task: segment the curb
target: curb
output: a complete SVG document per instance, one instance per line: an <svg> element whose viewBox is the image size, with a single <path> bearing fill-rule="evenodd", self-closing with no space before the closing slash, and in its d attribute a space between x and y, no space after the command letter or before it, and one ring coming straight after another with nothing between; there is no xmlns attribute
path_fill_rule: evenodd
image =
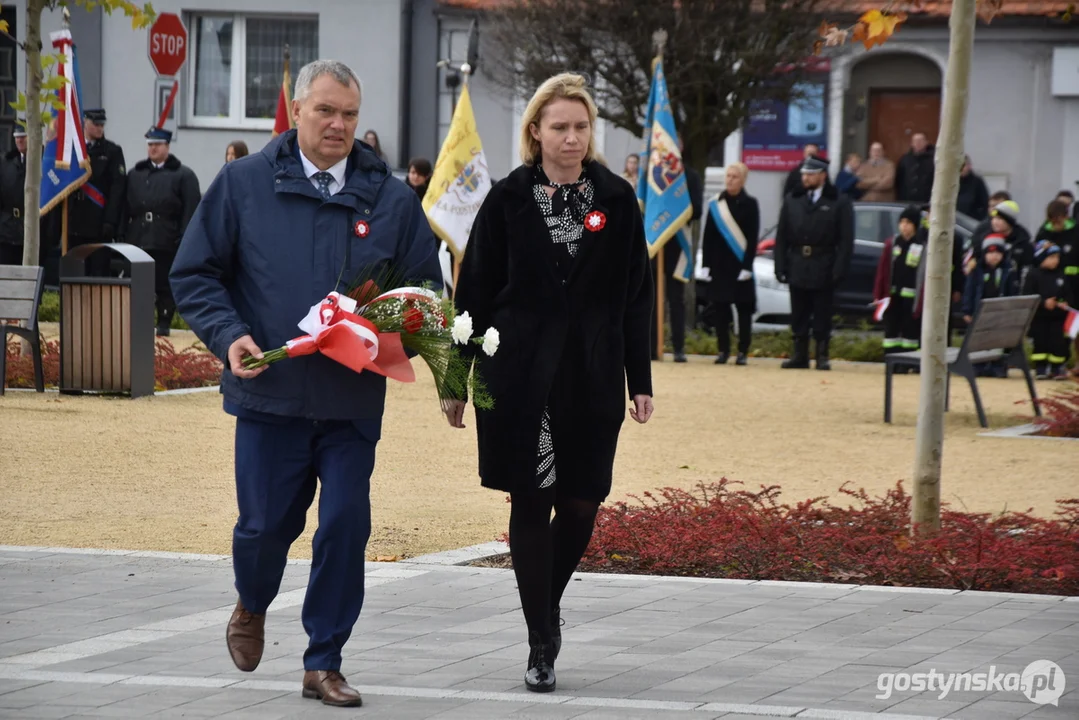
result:
<svg viewBox="0 0 1079 720"><path fill-rule="evenodd" d="M1032 423L1015 426L994 431L980 432L977 436L984 437L990 437L1019 439L1072 442L1079 441L1079 438L1039 436L1034 434L1038 429L1036 425Z"/></svg>
<svg viewBox="0 0 1079 720"><path fill-rule="evenodd" d="M863 585L790 581L782 581L587 572L578 571L576 575L598 580L635 581L646 580L663 583L723 584L728 585L815 590L840 590L850 592L873 592L906 594L955 595L1003 599L1018 602L1079 602L1079 596L1065 596L992 591L974 591L945 588L933 588ZM367 560L366 565L377 565L381 568L410 565L436 567L451 571L478 573L512 573L509 569L473 567L468 563L508 553L508 545L501 542L489 542L462 548L419 556L390 563L375 563ZM227 555L110 549L0 545L0 552L17 552L50 555L58 554L98 556L116 556L187 561L220 562L231 561L231 556ZM289 565L310 565L311 559L288 559Z"/></svg>

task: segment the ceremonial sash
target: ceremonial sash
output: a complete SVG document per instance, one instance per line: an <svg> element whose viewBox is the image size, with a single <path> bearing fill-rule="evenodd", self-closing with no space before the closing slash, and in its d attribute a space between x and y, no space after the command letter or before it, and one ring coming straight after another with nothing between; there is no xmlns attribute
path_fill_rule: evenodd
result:
<svg viewBox="0 0 1079 720"><path fill-rule="evenodd" d="M740 264L744 261L747 245L747 241L744 234L731 213L726 200L718 197L710 201L709 210L710 216Z"/></svg>

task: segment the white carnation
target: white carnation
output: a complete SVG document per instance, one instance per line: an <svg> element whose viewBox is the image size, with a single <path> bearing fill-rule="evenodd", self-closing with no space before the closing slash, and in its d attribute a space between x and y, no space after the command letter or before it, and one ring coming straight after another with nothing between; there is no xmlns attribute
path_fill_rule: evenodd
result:
<svg viewBox="0 0 1079 720"><path fill-rule="evenodd" d="M496 352L498 348L500 339L498 330L493 327L489 327L484 335L482 349L489 356L493 356Z"/></svg>
<svg viewBox="0 0 1079 720"><path fill-rule="evenodd" d="M451 335L454 342L458 344L466 344L472 336L473 328L472 319L466 311L455 318L451 331Z"/></svg>

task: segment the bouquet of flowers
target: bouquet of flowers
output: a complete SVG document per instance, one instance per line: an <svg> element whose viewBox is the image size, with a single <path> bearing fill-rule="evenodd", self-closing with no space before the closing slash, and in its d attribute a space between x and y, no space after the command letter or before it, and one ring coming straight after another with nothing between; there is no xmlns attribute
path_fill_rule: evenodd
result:
<svg viewBox="0 0 1079 720"><path fill-rule="evenodd" d="M491 326L482 336L473 337L473 322L467 312L457 315L453 303L426 287L403 286L403 280L391 270L385 270L377 278L365 273L345 293L331 292L297 324L306 333L273 350L264 352L262 358L245 357L244 367L254 369L290 358L319 352L357 372L372 371L402 382L415 382L415 375L407 352L419 355L430 368L440 400L470 396L477 408L490 409L494 404L480 377L462 355L458 346L473 343L480 345L485 354L492 357L498 349L499 332Z"/></svg>

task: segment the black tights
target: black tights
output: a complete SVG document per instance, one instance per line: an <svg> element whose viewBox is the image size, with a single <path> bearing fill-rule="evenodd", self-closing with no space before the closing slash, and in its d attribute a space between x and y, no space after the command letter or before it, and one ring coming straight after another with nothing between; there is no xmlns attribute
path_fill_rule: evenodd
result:
<svg viewBox="0 0 1079 720"><path fill-rule="evenodd" d="M523 610L530 635L534 632L542 644L551 642L551 616L553 608L558 608L563 594L591 539L599 504L592 501L568 498L555 498L555 489L524 494L513 494L509 527L511 555ZM552 508L555 514L551 520Z"/></svg>

